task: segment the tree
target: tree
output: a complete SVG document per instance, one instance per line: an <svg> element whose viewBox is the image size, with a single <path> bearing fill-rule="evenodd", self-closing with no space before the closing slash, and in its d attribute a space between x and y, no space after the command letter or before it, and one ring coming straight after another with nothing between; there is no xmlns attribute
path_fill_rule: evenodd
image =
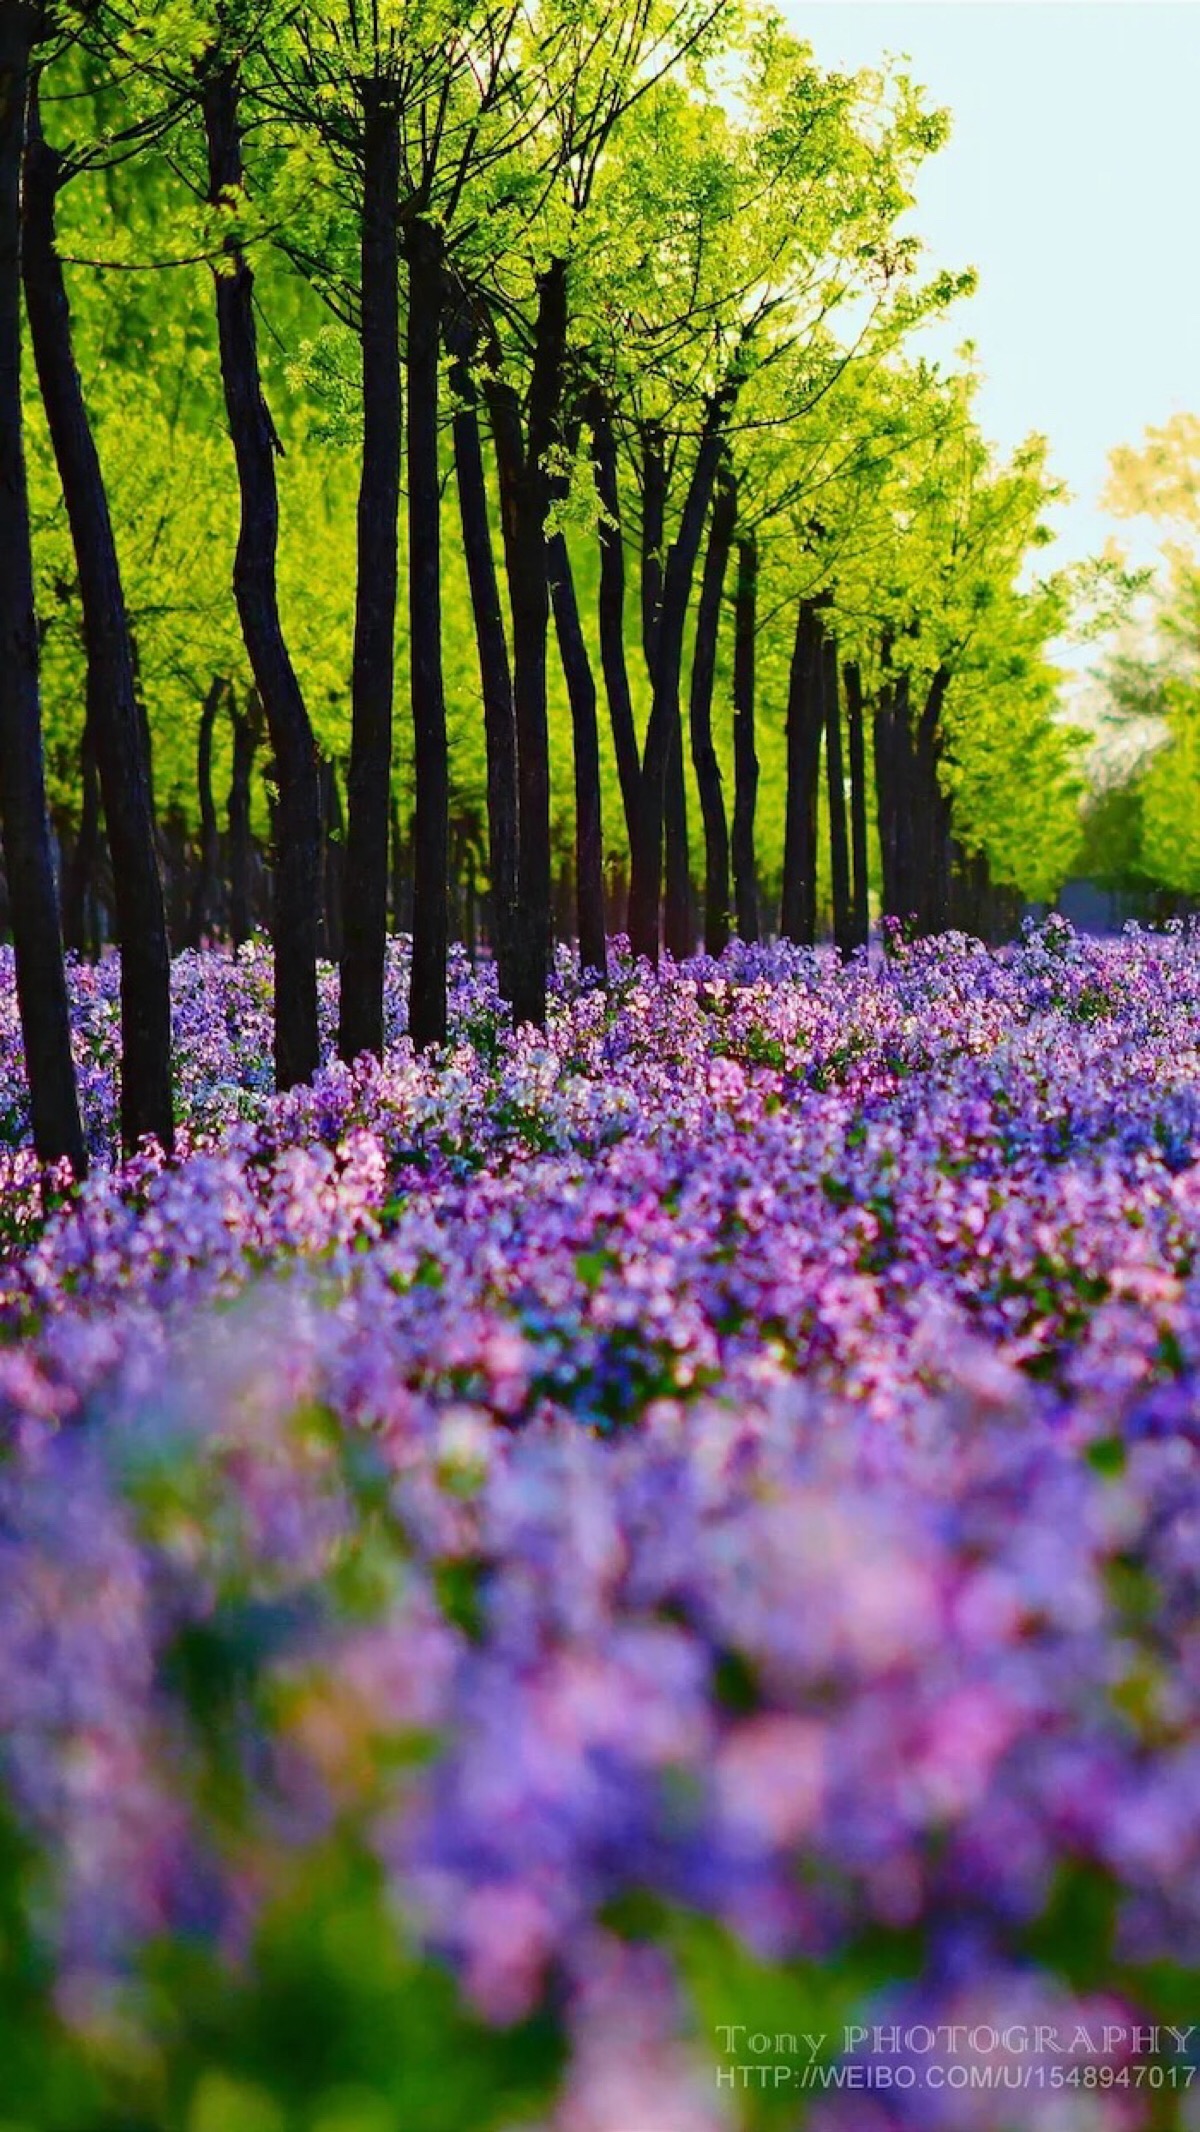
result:
<svg viewBox="0 0 1200 2132"><path fill-rule="evenodd" d="M48 143L42 133L36 76L30 91L24 173L23 275L33 351L68 518L78 573L87 661L88 727L97 762L109 843L120 934L122 1035L121 1118L123 1144L131 1152L149 1135L170 1153L174 1142L171 1055L170 950L155 838L148 734L137 697L134 656L106 488L74 352L70 306L56 243L57 200L62 190L86 165Z"/></svg>
<svg viewBox="0 0 1200 2132"><path fill-rule="evenodd" d="M241 526L234 566L234 589L248 656L273 748L279 792L274 916L276 1081L281 1090L311 1079L320 1060L316 975L321 822L318 761L314 735L280 620L278 582L279 505L275 461L281 447L261 386L254 304L254 275L237 227L245 186L242 142L242 64L233 22L221 15L222 38L206 47L202 57L200 102L207 152L208 195L222 251L214 276L222 381L240 488Z"/></svg>
<svg viewBox="0 0 1200 2132"><path fill-rule="evenodd" d="M0 552L5 562L0 574L0 813L35 1146L43 1162L67 1159L80 1177L86 1166L71 1050L68 1004L46 806L41 737L36 619L21 397L21 178L32 58L42 11L27 0L0 0Z"/></svg>
<svg viewBox="0 0 1200 2132"><path fill-rule="evenodd" d="M662 838L670 766L677 743L683 644L693 578L719 466L737 426L755 422L754 399L777 364L789 364L793 418L827 393L849 359L895 335L954 291L942 283L914 292L915 249L893 233L913 167L945 134L942 115L927 113L905 81L887 93L879 82L825 75L775 16L767 15L748 40L737 105L702 105L672 82L644 107L642 123L625 147L624 190L614 187L614 281L622 299L610 323L616 406L627 408L624 439L642 501L644 559L662 549L661 591L652 572L654 620L652 693L640 778L630 906L631 937L638 953L657 957L662 881ZM838 339L834 321L853 298L867 310L852 338Z"/></svg>

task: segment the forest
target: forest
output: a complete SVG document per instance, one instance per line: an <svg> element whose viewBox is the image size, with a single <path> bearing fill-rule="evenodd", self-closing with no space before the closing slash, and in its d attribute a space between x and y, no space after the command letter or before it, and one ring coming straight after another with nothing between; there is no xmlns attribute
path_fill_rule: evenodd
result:
<svg viewBox="0 0 1200 2132"><path fill-rule="evenodd" d="M1055 485L1036 437L1004 464L979 432L973 373L924 360L920 330L971 288L970 271L930 264L898 225L949 122L901 71L832 76L776 16L730 5L279 7L5 8L5 74L29 120L5 139L5 463L27 472L5 491L4 735L8 890L42 1153L82 1161L54 927L54 881L68 952L124 940L125 1146L149 1132L170 1146L169 952L270 926L279 979L278 1084L307 1080L318 1062L316 960L340 966L340 1055L382 1050L383 947L390 926L414 939L409 1024L417 1046L445 1039L448 942L485 940L517 1022L541 1024L555 936L603 980L607 930L654 960L769 934L805 944L827 929L849 953L881 912L923 931L1010 928L1021 896L1053 893L1078 839L1079 737L1062 716L1050 649L1081 599L1080 572L1036 570Z"/></svg>
<svg viewBox="0 0 1200 2132"><path fill-rule="evenodd" d="M1193 2132L1200 2121L1200 929L1200 422L1177 409L1112 451L1106 510L1158 546L1054 562L1062 489L1043 435L1001 452L982 419L990 379L965 336L974 270L924 251L912 216L953 123L908 64L822 65L796 11L716 0L0 0L0 2132ZM1064 913L1084 882L1115 922L1077 931Z"/></svg>

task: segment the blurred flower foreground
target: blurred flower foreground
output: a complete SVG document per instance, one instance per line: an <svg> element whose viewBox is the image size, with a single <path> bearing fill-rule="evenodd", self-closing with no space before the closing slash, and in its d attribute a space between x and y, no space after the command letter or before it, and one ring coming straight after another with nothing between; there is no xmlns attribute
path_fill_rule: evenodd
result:
<svg viewBox="0 0 1200 2132"><path fill-rule="evenodd" d="M620 960L607 996L559 970L546 1034L507 1032L486 972L457 968L451 1050L419 1061L402 1033L403 951L395 951L388 1057L279 1100L269 1093L269 958L182 957L175 973L183 1159L113 1161L116 965L73 971L77 1056L97 1164L77 1198L45 1188L27 1148L11 967L0 971L0 1207L0 2119L10 2132L768 2132L775 2127L1131 2128L1200 2123L1200 1588L1200 944L1180 930L1088 944L1054 923L996 954L955 935L843 969L822 952L739 949L650 978Z"/></svg>

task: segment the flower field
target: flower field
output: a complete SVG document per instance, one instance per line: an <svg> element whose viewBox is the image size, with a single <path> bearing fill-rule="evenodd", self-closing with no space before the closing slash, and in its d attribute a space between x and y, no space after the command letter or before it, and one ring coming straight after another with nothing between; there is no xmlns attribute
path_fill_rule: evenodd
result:
<svg viewBox="0 0 1200 2132"><path fill-rule="evenodd" d="M403 953L388 972L394 1039L383 1066L329 1067L312 1089L271 1096L269 957L183 956L175 969L183 1159L115 1163L116 964L72 971L78 1067L96 1165L78 1196L46 1188L28 1149L12 968L1 971L0 1580L0 2122L11 2132L767 2132L959 2127L1011 2132L1200 2126L1200 1710L1200 943L1182 931L1087 943L1054 922L997 953L953 935L842 968L823 952L742 948L650 978L619 959L607 996L558 971L546 1033L506 1029L486 970L456 969L450 1051L418 1060L402 1034Z"/></svg>

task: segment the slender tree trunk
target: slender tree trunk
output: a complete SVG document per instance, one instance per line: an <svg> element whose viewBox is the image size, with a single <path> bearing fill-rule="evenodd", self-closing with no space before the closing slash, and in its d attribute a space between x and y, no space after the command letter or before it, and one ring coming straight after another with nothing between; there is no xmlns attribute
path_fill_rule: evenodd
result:
<svg viewBox="0 0 1200 2132"><path fill-rule="evenodd" d="M914 884L914 903L921 931L928 935L945 929L949 921L950 881L950 806L939 780L939 763L942 749L941 716L951 675L943 664L933 675L912 741L914 841L917 872Z"/></svg>
<svg viewBox="0 0 1200 2132"><path fill-rule="evenodd" d="M339 1054L347 1063L366 1051L382 1057L384 1039L383 996L388 884L388 807L391 776L401 454L401 364L398 219L400 178L399 116L393 96L377 81L363 85L363 168L361 250L361 308L363 448L357 519L357 590L352 679L352 736L347 785L348 829L344 854L345 893L340 967ZM410 316L410 348L421 335Z"/></svg>
<svg viewBox="0 0 1200 2132"><path fill-rule="evenodd" d="M330 758L322 761L320 770L322 801L322 918L327 958L340 962L344 953L346 904L345 893L345 824L335 762ZM385 899L387 882L385 869Z"/></svg>
<svg viewBox="0 0 1200 2132"><path fill-rule="evenodd" d="M856 662L848 662L844 669L844 687L847 709L848 757L850 788L850 832L852 867L851 938L854 947L866 947L869 939L869 885L866 776L862 686L860 670Z"/></svg>
<svg viewBox="0 0 1200 2132"><path fill-rule="evenodd" d="M518 747L519 819L518 895L513 961L513 1006L515 1022L544 1026L552 927L549 743L547 707L547 643L550 608L546 561L546 528L550 499L550 455L559 438L559 419L567 329L566 263L555 258L541 276L526 435L522 442L520 416L513 389L497 378L487 389L497 454L513 630L515 703Z"/></svg>
<svg viewBox="0 0 1200 2132"><path fill-rule="evenodd" d="M554 617L571 712L574 751L576 836L575 852L577 929L581 969L607 981L607 966L604 907L602 810L596 687L580 619L570 559L562 531L552 534L548 544L548 568Z"/></svg>
<svg viewBox="0 0 1200 2132"><path fill-rule="evenodd" d="M736 918L739 937L747 943L756 943L761 935L755 839L755 822L759 773L756 745L756 668L758 556L757 540L752 532L738 542L735 611L733 744L734 749L735 797L732 853Z"/></svg>
<svg viewBox="0 0 1200 2132"><path fill-rule="evenodd" d="M710 398L677 533L668 556L653 643L653 697L639 787L637 833L633 843L629 925L632 952L658 964L664 810L668 766L680 719L680 681L683 641L691 582L738 385L732 378Z"/></svg>
<svg viewBox="0 0 1200 2132"><path fill-rule="evenodd" d="M906 922L915 921L917 900L916 827L917 798L915 788L914 755L909 674L901 671L896 677L891 693L891 762L896 914Z"/></svg>
<svg viewBox="0 0 1200 2132"><path fill-rule="evenodd" d="M441 638L440 492L438 444L439 378L444 273L442 236L437 226L419 219L410 226L407 248L409 271L408 368L408 464L410 651L415 776L413 949L409 999L409 1031L418 1051L446 1042L447 1029L449 774Z"/></svg>
<svg viewBox="0 0 1200 2132"><path fill-rule="evenodd" d="M464 941L471 969L475 969L477 962L477 882L478 878L475 846L471 844L467 847L464 888Z"/></svg>
<svg viewBox="0 0 1200 2132"><path fill-rule="evenodd" d="M854 948L851 902L850 862L847 828L837 643L832 634L826 634L822 648L822 684L830 839L831 885L834 941L840 957L847 961Z"/></svg>
<svg viewBox="0 0 1200 2132"><path fill-rule="evenodd" d="M681 711L678 707L667 766L664 807L664 835L665 863L663 917L664 946L677 963L693 953L695 946L695 921L690 866L690 854Z"/></svg>
<svg viewBox="0 0 1200 2132"><path fill-rule="evenodd" d="M497 580L480 433L476 385L472 369L473 341L468 322L457 317L446 330L452 356L450 382L455 411L453 420L454 452L462 532L475 627L485 725L492 944L501 996L512 999L512 942L516 914L519 841L517 743L512 681Z"/></svg>
<svg viewBox="0 0 1200 2132"><path fill-rule="evenodd" d="M197 746L197 784L200 814L200 840L199 863L191 897L186 932L186 943L192 950L200 947L211 920L219 863L219 834L212 780L213 735L217 714L230 688L226 679L215 676L202 707Z"/></svg>
<svg viewBox="0 0 1200 2132"><path fill-rule="evenodd" d="M648 422L641 427L643 474L641 563L640 575L642 640L646 666L652 685L655 677L658 631L664 587L664 557L667 472L664 436L660 424Z"/></svg>
<svg viewBox="0 0 1200 2132"><path fill-rule="evenodd" d="M895 733L896 722L895 681L886 679L881 683L875 704L873 723L873 744L877 825L882 867L881 908L883 914L892 917L900 915L898 887L898 812L897 785L899 770Z"/></svg>
<svg viewBox="0 0 1200 2132"><path fill-rule="evenodd" d="M98 952L89 921L101 840L101 807L99 782L92 736L85 720L79 751L80 792L80 821L70 858L64 870L62 893L62 919L64 946L90 959Z"/></svg>
<svg viewBox="0 0 1200 2132"><path fill-rule="evenodd" d="M390 804L391 927L394 934L398 934L404 929L405 905L405 849L398 802L393 798Z"/></svg>
<svg viewBox="0 0 1200 2132"><path fill-rule="evenodd" d="M678 962L692 952L694 941L688 838L687 806L681 714L677 705L666 761L663 810L665 889L663 904L664 945ZM643 506L641 585L643 650L652 688L655 680L665 579L663 555L668 478L664 436L657 422L642 426Z"/></svg>
<svg viewBox="0 0 1200 2132"><path fill-rule="evenodd" d="M235 956L253 930L250 883L252 860L250 821L252 766L259 739L258 720L249 711L242 713L232 708L233 750L232 772L228 803L230 888L229 909L229 930Z"/></svg>
<svg viewBox="0 0 1200 2132"><path fill-rule="evenodd" d="M617 452L610 407L598 391L589 402L596 490L601 512L599 530L600 569L598 615L601 658L628 839L631 847L635 829L640 771L640 761L625 643L625 551L621 520Z"/></svg>
<svg viewBox="0 0 1200 2132"><path fill-rule="evenodd" d="M705 888L704 933L706 953L719 957L728 943L730 914L730 840L721 776L712 733L712 710L722 599L736 519L737 501L735 481L727 469L716 484L697 615L691 677L690 728L692 760L701 805L705 842Z"/></svg>
<svg viewBox="0 0 1200 2132"><path fill-rule="evenodd" d="M817 602L805 598L800 605L790 676L787 713L787 772L784 870L780 928L785 938L804 946L815 942L818 844L818 804L823 711L822 668L822 630Z"/></svg>
<svg viewBox="0 0 1200 2132"><path fill-rule="evenodd" d="M40 718L38 654L21 398L21 178L31 55L37 11L20 0L0 0L0 814L35 1149L45 1163L66 1157L79 1177L86 1167L70 1039L69 1010L45 791Z"/></svg>
<svg viewBox="0 0 1200 2132"><path fill-rule="evenodd" d="M263 395L259 371L252 273L236 237L226 237L222 270L214 276L223 387L240 486L241 525L234 568L234 586L247 652L269 731L279 782L273 923L275 968L275 1062L277 1087L284 1089L311 1079L320 1062L316 967L320 862L320 796L316 743L280 623L277 580L279 513L274 455L281 449ZM236 63L210 73L203 91L210 202L239 196L244 185L239 108L240 84Z"/></svg>

